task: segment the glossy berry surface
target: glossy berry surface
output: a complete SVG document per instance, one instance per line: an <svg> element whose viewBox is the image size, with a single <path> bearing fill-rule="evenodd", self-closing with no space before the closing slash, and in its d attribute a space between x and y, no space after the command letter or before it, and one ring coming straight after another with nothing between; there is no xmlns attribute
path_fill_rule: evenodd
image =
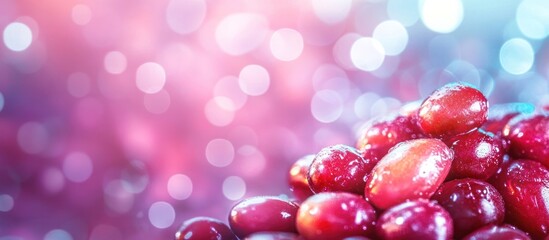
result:
<svg viewBox="0 0 549 240"><path fill-rule="evenodd" d="M454 152L454 157L448 178L450 179L461 178L473 178L485 180L492 176L496 172L503 160L504 150L501 139L497 138L491 133L487 133L483 131L474 130L468 133L456 136L447 141L448 144Z"/></svg>
<svg viewBox="0 0 549 240"><path fill-rule="evenodd" d="M486 131L493 133L496 135L501 135L504 128L510 119L520 114L527 114L531 113L535 110L535 106L531 104L527 103L507 103L505 104L497 104L490 107L487 121L483 124L481 128Z"/></svg>
<svg viewBox="0 0 549 240"><path fill-rule="evenodd" d="M509 225L504 225L500 226L496 225L488 225L478 229L464 237L463 240L504 240L530 240L531 238L524 232L516 228Z"/></svg>
<svg viewBox="0 0 549 240"><path fill-rule="evenodd" d="M302 203L299 209L297 217L297 228L301 236L310 239L320 240L324 239L328 240L339 239L355 236L364 236L368 237L374 230L374 223L376 219L376 215L373 207L359 195L342 192L324 192L312 196Z"/></svg>
<svg viewBox="0 0 549 240"><path fill-rule="evenodd" d="M450 169L453 157L453 152L441 140L435 139L416 139L403 142L392 148L386 156L382 158L374 168L368 178L365 189L365 196L376 208L385 209L411 199L430 198L447 176Z"/></svg>
<svg viewBox="0 0 549 240"><path fill-rule="evenodd" d="M246 236L256 232L270 231L285 232L296 232L295 224L296 222L296 215L298 208L296 204L276 197L264 196L247 198L240 202L233 207L230 213L229 220L229 224L234 233L240 238L244 238Z"/></svg>
<svg viewBox="0 0 549 240"><path fill-rule="evenodd" d="M487 120L488 106L488 102L484 95L478 90L472 87L459 83L450 83L434 91L422 104L418 113L418 123L422 130L427 134L434 137L443 137L452 136L468 132L481 126Z"/></svg>
<svg viewBox="0 0 549 240"><path fill-rule="evenodd" d="M452 220L449 213L435 202L423 199L419 199L397 205L387 210L379 217L376 228L376 232L379 239L418 239L427 240L434 239L447 240L452 239L453 233L453 229Z"/></svg>
<svg viewBox="0 0 549 240"><path fill-rule="evenodd" d="M303 240L303 238L299 236L299 235L295 233L281 232L258 232L250 235L243 239L246 240Z"/></svg>
<svg viewBox="0 0 549 240"><path fill-rule="evenodd" d="M539 162L528 160L515 160L503 166L495 175L492 181L493 186L500 192L505 202L505 208L506 214L505 221L529 233L535 238L541 238L549 234L549 170Z"/></svg>
<svg viewBox="0 0 549 240"><path fill-rule="evenodd" d="M488 102L479 90L461 83L451 83L433 92L427 99L404 105L398 113L374 119L364 124L358 136L356 148L342 144L326 147L314 155L307 155L297 160L289 169L288 182L295 199L285 200L275 197L258 197L245 199L234 206L229 216L230 238L257 240L313 240L417 239L549 239L549 172L547 155L549 151L549 122L547 113L531 104L519 103L497 105L488 112Z"/></svg>
<svg viewBox="0 0 549 240"><path fill-rule="evenodd" d="M505 138L510 141L509 152L512 157L536 160L549 167L549 115L545 114L536 114L534 115L524 115L518 116L509 121L508 125L504 129L503 133Z"/></svg>
<svg viewBox="0 0 549 240"><path fill-rule="evenodd" d="M308 182L307 177L310 166L314 158L314 155L307 155L297 160L291 167L289 173L289 178L288 182L289 182L290 189L295 197L296 197L299 202L303 201L310 196L314 194L311 189Z"/></svg>
<svg viewBox="0 0 549 240"><path fill-rule="evenodd" d="M499 224L503 222L505 215L505 211L503 199L499 192L492 186L488 183L477 179L465 178L467 179L458 179L443 183L431 199L437 201L443 208L447 210L453 219L454 229L454 237L460 238L480 227L489 224Z"/></svg>
<svg viewBox="0 0 549 240"><path fill-rule="evenodd" d="M312 190L317 193L321 192L336 191L351 192L349 193L363 194L365 182L365 177L372 169L373 165L366 161L356 149L352 147L340 144L324 148L316 155L310 167L308 174L308 181Z"/></svg>
<svg viewBox="0 0 549 240"><path fill-rule="evenodd" d="M175 235L175 240L237 240L237 238L229 228L226 224L216 219L207 217L195 217L184 222Z"/></svg>
<svg viewBox="0 0 549 240"><path fill-rule="evenodd" d="M395 115L394 116L386 117L373 120L364 125L357 143L357 148L365 154L363 156L367 159L372 159L376 161L380 159L388 152L390 148L403 141L424 137L417 124L411 115L407 116Z"/></svg>

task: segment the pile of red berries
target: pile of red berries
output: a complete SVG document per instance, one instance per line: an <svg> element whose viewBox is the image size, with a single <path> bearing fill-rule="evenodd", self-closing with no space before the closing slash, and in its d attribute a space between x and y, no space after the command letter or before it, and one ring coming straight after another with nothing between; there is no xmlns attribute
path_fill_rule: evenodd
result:
<svg viewBox="0 0 549 240"><path fill-rule="evenodd" d="M420 104L409 104L396 115L370 121L363 127L356 148L340 145L326 147L316 154L301 158L291 167L289 183L296 200L265 196L246 199L233 206L229 216L229 227L218 220L204 217L191 219L185 222L176 234L176 239L315 239L544 239L549 233L549 116L546 109L536 109L530 104L508 104L491 107L489 115L487 99L479 90L461 83L451 83L437 90Z"/></svg>

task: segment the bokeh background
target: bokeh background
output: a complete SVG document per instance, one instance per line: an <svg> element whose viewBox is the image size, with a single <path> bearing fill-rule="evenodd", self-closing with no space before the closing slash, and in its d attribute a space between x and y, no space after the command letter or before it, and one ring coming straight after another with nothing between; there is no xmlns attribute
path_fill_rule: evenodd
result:
<svg viewBox="0 0 549 240"><path fill-rule="evenodd" d="M193 0L132 1L112 0L1 0L0 5L0 226L0 240L29 239L60 240L85 239L170 239L183 221L194 216L210 216L226 221L231 206L242 198L259 195L291 195L286 182L290 165L300 157L317 152L323 147L338 143L354 145L357 126L371 118L397 110L404 103L424 98L437 87L451 81L465 81L477 86L493 104L519 101L540 104L549 104L549 0L504 1L492 0Z"/></svg>

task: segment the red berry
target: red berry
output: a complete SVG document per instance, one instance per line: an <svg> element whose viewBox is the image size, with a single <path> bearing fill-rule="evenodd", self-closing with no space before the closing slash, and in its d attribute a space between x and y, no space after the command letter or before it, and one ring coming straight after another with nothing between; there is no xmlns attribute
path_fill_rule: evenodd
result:
<svg viewBox="0 0 549 240"><path fill-rule="evenodd" d="M449 212L453 220L454 228L454 237L460 238L480 227L489 224L499 224L503 222L505 214L504 204L503 199L499 192L491 185L481 180L467 178L465 179L458 179L443 183L431 199L436 201Z"/></svg>
<svg viewBox="0 0 549 240"><path fill-rule="evenodd" d="M452 239L453 229L452 220L449 213L445 209L433 202L423 199L418 199L397 205L389 209L382 214L378 220L376 230L377 236L381 239L420 239L424 240L437 239Z"/></svg>
<svg viewBox="0 0 549 240"><path fill-rule="evenodd" d="M520 230L510 225L504 225L500 226L494 225L488 225L478 229L465 237L461 240L496 240L505 239L512 240L529 240L531 239L527 234Z"/></svg>
<svg viewBox="0 0 549 240"><path fill-rule="evenodd" d="M369 236L373 231L376 215L373 207L360 196L354 194L342 192L324 192L312 196L302 203L297 214L297 228L300 234L307 239L324 240L342 239L346 237L359 236Z"/></svg>
<svg viewBox="0 0 549 240"><path fill-rule="evenodd" d="M308 155L301 158L294 163L290 169L289 174L289 185L291 190L298 201L303 201L310 196L314 194L311 189L308 182L307 177L308 172L311 164L314 158L314 155Z"/></svg>
<svg viewBox="0 0 549 240"><path fill-rule="evenodd" d="M175 235L175 240L217 240L221 239L226 240L237 240L237 238L229 228L228 226L219 220L207 217L195 217L184 222Z"/></svg>
<svg viewBox="0 0 549 240"><path fill-rule="evenodd" d="M336 145L322 149L315 157L310 167L308 174L308 181L312 190L317 193L330 191L332 192L341 191L359 194L363 194L365 183L365 176L370 172L374 165L366 161L357 150L351 147L343 145Z"/></svg>
<svg viewBox="0 0 549 240"><path fill-rule="evenodd" d="M416 122L411 115L407 116L400 116L396 115L396 116L385 117L376 119L365 124L361 131L360 137L357 143L357 148L366 154L362 155L367 159L372 159L373 161L377 161L383 157L388 152L390 148L403 141L424 137Z"/></svg>
<svg viewBox="0 0 549 240"><path fill-rule="evenodd" d="M448 178L448 179L463 178L473 178L485 180L492 176L496 172L503 160L504 152L501 139L495 138L493 134L484 132L481 130L476 130L468 133L456 136L447 141L448 144L454 152L454 157Z"/></svg>
<svg viewBox="0 0 549 240"><path fill-rule="evenodd" d="M230 213L229 220L229 224L234 233L240 238L243 238L253 233L266 231L289 232L296 232L295 224L298 207L296 204L276 197L261 196L246 199L240 202L233 207Z"/></svg>
<svg viewBox="0 0 549 240"><path fill-rule="evenodd" d="M549 115L545 114L536 114L534 115L520 115L509 121L503 131L504 137L510 141L509 152L512 157L517 158L521 158L535 160L540 162L549 168Z"/></svg>
<svg viewBox="0 0 549 240"><path fill-rule="evenodd" d="M492 180L493 185L500 193L504 199L506 214L505 221L512 224L529 233L535 238L541 238L549 234L549 170L540 163L532 160L516 160L504 165L494 176Z"/></svg>
<svg viewBox="0 0 549 240"><path fill-rule="evenodd" d="M493 133L495 138L500 140L506 153L509 149L510 143L508 139L503 138L503 131L508 122L514 117L520 114L529 114L534 112L535 108L532 104L526 103L508 103L506 104L501 104L495 105L490 107L488 115L488 120L482 125L481 129L487 132Z"/></svg>
<svg viewBox="0 0 549 240"><path fill-rule="evenodd" d="M520 114L526 114L531 113L535 110L535 106L531 104L527 103L509 103L505 104L498 104L490 107L487 121L483 124L482 129L488 132L494 133L496 135L501 135L504 128L508 121L514 117Z"/></svg>
<svg viewBox="0 0 549 240"><path fill-rule="evenodd" d="M354 240L381 239L454 239L525 239L549 239L549 113L544 112L543 106L536 110L531 104L517 103L494 106L488 114L488 101L479 90L461 83L450 83L435 91L423 101L404 105L397 114L375 119L366 123L358 137L357 148L344 145L336 145L324 148L318 154L306 156L296 161L289 171L288 182L291 190L298 200L294 202L274 197L256 197L241 201L232 208L229 218L230 227L216 220L199 218L187 221L176 235L176 239L262 239L285 240L326 239ZM381 214L377 219L375 206ZM507 223L513 224L521 229L515 228Z"/></svg>
<svg viewBox="0 0 549 240"><path fill-rule="evenodd" d="M365 189L365 196L376 208L385 209L411 199L430 198L446 177L450 169L453 156L452 150L447 147L441 140L435 139L417 139L403 142L395 146L386 156L382 158L374 168L368 178Z"/></svg>
<svg viewBox="0 0 549 240"><path fill-rule="evenodd" d="M421 128L427 134L434 137L446 137L466 133L481 126L487 120L488 102L484 95L478 90L472 87L459 83L452 83L444 86L433 92L422 104L418 113L418 122Z"/></svg>

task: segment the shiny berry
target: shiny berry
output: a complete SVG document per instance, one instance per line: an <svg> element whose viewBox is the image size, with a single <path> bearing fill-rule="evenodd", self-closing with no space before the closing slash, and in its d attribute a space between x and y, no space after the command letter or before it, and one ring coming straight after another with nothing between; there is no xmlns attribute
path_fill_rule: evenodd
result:
<svg viewBox="0 0 549 240"><path fill-rule="evenodd" d="M494 133L496 135L501 135L504 128L508 121L514 117L520 114L526 114L531 113L535 110L535 106L531 104L527 103L508 103L504 104L498 104L490 107L488 114L488 118L486 122L482 125L482 129L488 132Z"/></svg>
<svg viewBox="0 0 549 240"><path fill-rule="evenodd" d="M496 225L488 225L478 229L464 237L462 240L529 240L531 239L527 234L520 230L508 224L500 226Z"/></svg>
<svg viewBox="0 0 549 240"><path fill-rule="evenodd" d="M379 217L376 228L377 236L381 239L418 239L427 240L434 239L447 240L452 239L453 229L452 220L449 213L435 202L423 199L418 199L397 205L387 210Z"/></svg>
<svg viewBox="0 0 549 240"><path fill-rule="evenodd" d="M512 157L517 158L529 159L539 161L547 167L549 167L549 114L535 114L533 115L520 115L509 121L503 131L504 137L510 141L510 145L509 152Z"/></svg>
<svg viewBox="0 0 549 240"><path fill-rule="evenodd" d="M514 160L505 165L496 173L491 181L493 185L500 193L504 199L506 215L505 222L512 224L529 233L536 239L541 238L549 234L549 170L539 162L528 160Z"/></svg>
<svg viewBox="0 0 549 240"><path fill-rule="evenodd" d="M503 222L505 214L504 204L502 196L493 186L486 182L476 179L467 178L463 179L458 179L443 183L431 199L436 201L449 212L453 220L454 228L454 237L460 238L480 227L489 224L499 224Z"/></svg>
<svg viewBox="0 0 549 240"><path fill-rule="evenodd" d="M403 142L395 146L386 156L382 158L374 168L368 178L365 189L365 196L376 208L385 209L411 199L430 198L446 177L450 169L453 157L453 152L441 140L435 139L416 139Z"/></svg>
<svg viewBox="0 0 549 240"><path fill-rule="evenodd" d="M298 207L295 203L275 197L265 196L247 198L240 202L233 207L230 213L229 220L229 224L234 233L240 238L243 238L253 233L266 231L289 232L296 232L295 224Z"/></svg>
<svg viewBox="0 0 549 240"><path fill-rule="evenodd" d="M342 192L324 192L312 196L303 202L299 209L297 216L297 228L301 236L307 239L324 240L341 239L354 236L368 236L373 232L376 215L373 207L359 195Z"/></svg>
<svg viewBox="0 0 549 240"><path fill-rule="evenodd" d="M481 130L476 130L471 132L453 137L447 142L448 144L454 152L454 157L448 178L448 179L463 178L473 178L485 180L492 176L496 172L503 160L504 151L501 139L497 138L491 133L487 133Z"/></svg>
<svg viewBox="0 0 549 240"><path fill-rule="evenodd" d="M372 159L376 161L380 159L388 152L390 148L403 141L424 137L423 134L412 117L413 116L406 116L394 115L392 116L379 118L366 123L362 128L360 136L357 143L357 148L366 154L362 155L367 159Z"/></svg>
<svg viewBox="0 0 549 240"><path fill-rule="evenodd" d="M307 155L297 160L291 167L289 173L289 183L290 189L295 197L296 197L298 201L303 201L310 196L314 194L311 189L308 182L307 177L308 172L311 164L314 158L314 155Z"/></svg>
<svg viewBox="0 0 549 240"><path fill-rule="evenodd" d="M359 194L363 194L365 182L365 177L372 169L373 165L366 161L356 149L342 144L324 148L316 155L310 167L308 174L308 181L313 192L341 191Z"/></svg>
<svg viewBox="0 0 549 240"><path fill-rule="evenodd" d="M503 131L508 122L514 117L520 114L530 114L535 111L535 106L531 104L527 103L509 103L505 104L498 104L490 107L488 115L488 120L481 127L481 129L487 132L493 133L495 138L500 140L506 153L509 149L510 141L503 137Z"/></svg>
<svg viewBox="0 0 549 240"><path fill-rule="evenodd" d="M250 235L243 239L246 240L303 240L303 238L299 236L299 235L295 233L281 232L258 232Z"/></svg>
<svg viewBox="0 0 549 240"><path fill-rule="evenodd" d="M433 92L422 104L418 113L418 123L422 130L427 134L434 137L443 137L452 136L468 132L481 126L487 120L488 107L488 103L486 98L479 90L461 83L452 83L444 86Z"/></svg>
<svg viewBox="0 0 549 240"><path fill-rule="evenodd" d="M175 235L175 240L236 240L237 238L229 228L228 226L219 220L207 217L195 217L184 222Z"/></svg>

